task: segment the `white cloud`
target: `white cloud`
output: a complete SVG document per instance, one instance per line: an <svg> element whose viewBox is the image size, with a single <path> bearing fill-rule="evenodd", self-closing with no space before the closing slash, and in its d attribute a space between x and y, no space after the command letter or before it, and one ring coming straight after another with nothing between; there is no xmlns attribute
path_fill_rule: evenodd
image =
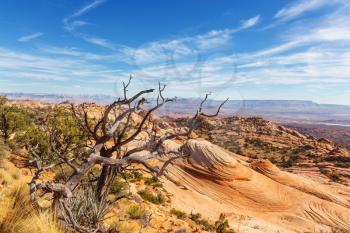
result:
<svg viewBox="0 0 350 233"><path fill-rule="evenodd" d="M64 28L68 31L72 32L72 30L73 32L76 28L86 25L90 24L84 21L80 20L67 21L70 19L66 18L64 20Z"/></svg>
<svg viewBox="0 0 350 233"><path fill-rule="evenodd" d="M30 55L0 48L0 73L2 77L9 79L13 77L18 77L36 80L63 82L76 81L82 87L86 84L94 86L105 85L109 87L115 82L126 77L131 73L135 75L135 80L140 85L147 85L160 80L168 83L174 93L184 93L185 89L189 95L196 94L208 90L228 94L236 87L242 87L252 85L268 86L279 85L309 85L350 85L350 19L350 12L348 7L342 8L312 20L305 19L302 23L292 21L287 30L280 30L276 38L279 42L271 42L271 47L264 48L255 51L233 55L227 55L234 35L242 30L253 27L259 23L260 19L259 15L243 21L235 28L212 30L202 34L150 42L135 48L125 46L120 49L105 39L76 32L72 33L90 43L113 50L108 54L104 54L82 51L77 48L44 46L38 48L45 55ZM319 9L314 5L300 5L303 1L298 1L282 9L275 20L286 20L293 19L309 11ZM96 7L96 3L80 9L71 20L72 31L84 23L76 18ZM110 69L109 62L118 58L123 59L133 65L132 69L124 64L116 69ZM198 60L202 54L209 55L203 60ZM57 55L53 60L51 54Z"/></svg>
<svg viewBox="0 0 350 233"><path fill-rule="evenodd" d="M31 40L35 39L43 35L43 33L39 32L35 32L37 33L34 33L20 37L17 41L22 42L27 42Z"/></svg>
<svg viewBox="0 0 350 233"><path fill-rule="evenodd" d="M87 25L91 24L85 21L77 19L90 11L94 9L103 3L107 1L105 0L95 0L90 3L82 7L77 11L70 15L64 18L63 21L64 29L76 36L80 37L86 41L92 44L96 45L113 50L115 49L113 44L106 39L77 32L76 34L75 30L78 28Z"/></svg>
<svg viewBox="0 0 350 233"><path fill-rule="evenodd" d="M0 77L14 80L14 79L18 78L34 80L48 81L57 81L78 82L83 83L95 81L96 82L102 80L107 83L112 83L120 79L123 74L120 70L111 69L103 63L96 62L96 60L87 60L80 56L75 57L70 54L66 56L48 56L37 54L37 55L19 52L0 47Z"/></svg>
<svg viewBox="0 0 350 233"><path fill-rule="evenodd" d="M83 35L82 33L82 38L86 41L95 45L96 45L113 50L115 49L115 47L112 43L105 39L91 36L87 35Z"/></svg>
<svg viewBox="0 0 350 233"><path fill-rule="evenodd" d="M201 54L212 53L216 50L221 50L232 41L232 36L236 33L248 28L252 27L258 23L260 19L260 15L258 15L247 20L242 20L241 24L238 28L234 28L217 30L212 30L206 33L202 34L178 38L177 39L156 41L142 45L138 48L125 47L121 49L121 51L127 59L125 60L137 65L141 65L162 62L164 63L169 62L173 62L177 59L186 59L198 60Z"/></svg>
<svg viewBox="0 0 350 233"><path fill-rule="evenodd" d="M73 14L72 13L71 18L77 17L82 15L86 13L95 8L104 2L106 1L104 0L95 0L89 4L86 5Z"/></svg>
<svg viewBox="0 0 350 233"><path fill-rule="evenodd" d="M244 29L252 27L259 23L260 19L260 15L258 15L254 17L247 20L243 20L242 22L241 29Z"/></svg>
<svg viewBox="0 0 350 233"><path fill-rule="evenodd" d="M117 55L113 54L100 54L82 51L76 48L64 47L58 47L46 45L46 46L41 45L39 48L40 50L41 51L48 54L52 54L64 56L68 56L75 57L79 58L83 60L87 60L106 61L117 58Z"/></svg>
<svg viewBox="0 0 350 233"><path fill-rule="evenodd" d="M88 24L90 24L86 22L81 20L77 20L74 18L76 18L83 15L87 13L98 6L104 2L106 1L104 0L95 0L90 3L84 6L77 11L72 14L68 16L63 19L64 27L67 31L73 31L78 27L80 27Z"/></svg>
<svg viewBox="0 0 350 233"><path fill-rule="evenodd" d="M341 0L298 0L288 5L279 10L275 15L275 18L280 19L278 20L285 21L290 20L296 18L301 15L311 11L317 10L328 5L338 4L339 3L343 3L343 1Z"/></svg>

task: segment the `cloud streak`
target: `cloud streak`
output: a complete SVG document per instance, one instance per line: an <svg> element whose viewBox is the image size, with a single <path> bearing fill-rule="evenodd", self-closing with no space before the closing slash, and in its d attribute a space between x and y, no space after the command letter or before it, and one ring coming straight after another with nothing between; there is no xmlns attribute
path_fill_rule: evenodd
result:
<svg viewBox="0 0 350 233"><path fill-rule="evenodd" d="M260 15L258 15L254 17L247 20L243 20L242 22L241 29L246 29L254 26L258 24L260 20Z"/></svg>
<svg viewBox="0 0 350 233"><path fill-rule="evenodd" d="M27 35L21 37L17 39L17 41L22 42L27 42L33 40L42 36L44 34L40 32L35 32L37 33L34 33Z"/></svg>
<svg viewBox="0 0 350 233"><path fill-rule="evenodd" d="M155 41L142 45L138 48L133 48L126 46L120 50L121 52L126 59L125 61L137 65L141 65L157 63L161 62L166 63L173 62L180 59L189 59L196 60L200 59L199 56L210 53L213 53L217 50L221 50L232 41L232 36L236 33L252 27L258 24L260 20L260 16L258 15L246 20L242 20L240 27L226 29L212 30L206 33L197 35L182 37L170 40Z"/></svg>
<svg viewBox="0 0 350 233"><path fill-rule="evenodd" d="M77 28L86 25L87 25L90 23L80 20L75 19L87 13L100 5L106 1L107 0L95 0L90 3L84 6L72 14L68 16L63 19L64 27L66 30L71 32L75 30Z"/></svg>

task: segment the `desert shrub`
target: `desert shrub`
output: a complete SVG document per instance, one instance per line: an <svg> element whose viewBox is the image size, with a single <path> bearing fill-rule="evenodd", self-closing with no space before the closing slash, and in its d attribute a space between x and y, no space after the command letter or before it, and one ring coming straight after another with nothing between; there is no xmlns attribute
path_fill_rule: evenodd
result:
<svg viewBox="0 0 350 233"><path fill-rule="evenodd" d="M220 214L219 218L215 223L215 231L218 233L234 233L234 231L229 228L228 220L227 220L225 215L224 214Z"/></svg>
<svg viewBox="0 0 350 233"><path fill-rule="evenodd" d="M146 178L145 180L145 184L148 185L149 185L156 188L156 187L158 188L162 188L163 186L163 185L159 179L158 177L154 176L150 178Z"/></svg>
<svg viewBox="0 0 350 233"><path fill-rule="evenodd" d="M165 202L165 197L160 193L159 193L155 195L149 190L147 189L145 189L138 192L138 194L145 200L155 204L161 204Z"/></svg>
<svg viewBox="0 0 350 233"><path fill-rule="evenodd" d="M139 219L143 217L145 215L146 211L145 207L144 207L140 205L133 204L128 207L128 214L131 219Z"/></svg>
<svg viewBox="0 0 350 233"><path fill-rule="evenodd" d="M110 188L110 192L118 196L126 195L128 192L129 185L128 185L127 181L122 178L119 176L117 176L114 180Z"/></svg>
<svg viewBox="0 0 350 233"><path fill-rule="evenodd" d="M133 181L141 181L143 178L143 174L140 172L136 171L132 171L133 179Z"/></svg>
<svg viewBox="0 0 350 233"><path fill-rule="evenodd" d="M32 116L32 111L28 111L30 110L24 108L20 108L16 106L9 106L2 104L0 104L0 135L6 144L9 144L11 136L17 132L20 132L26 129L30 124L33 114ZM4 102L1 99L0 102Z"/></svg>
<svg viewBox="0 0 350 233"><path fill-rule="evenodd" d="M288 154L288 149L286 148L282 148L284 149L281 149L280 153L283 154Z"/></svg>
<svg viewBox="0 0 350 233"><path fill-rule="evenodd" d="M316 154L313 153L310 153L306 154L307 157L312 158L314 159L318 157Z"/></svg>
<svg viewBox="0 0 350 233"><path fill-rule="evenodd" d="M109 210L109 206L104 202L100 203L97 199L94 190L93 186L82 186L75 192L73 197L68 200L68 205L72 211L73 215L75 221L81 225L85 226L94 227L98 226L104 219Z"/></svg>
<svg viewBox="0 0 350 233"><path fill-rule="evenodd" d="M335 165L336 167L345 168L350 168L350 162L336 162Z"/></svg>
<svg viewBox="0 0 350 233"><path fill-rule="evenodd" d="M200 213L196 213L196 214L191 213L190 215L190 219L195 222L197 223L197 221L201 219L202 215Z"/></svg>
<svg viewBox="0 0 350 233"><path fill-rule="evenodd" d="M229 140L222 140L219 136L219 139L217 139L213 140L213 143L223 147L227 150L231 151L231 152L239 154L243 154L243 152L240 145L238 141L234 140L232 140L232 138L227 139Z"/></svg>
<svg viewBox="0 0 350 233"><path fill-rule="evenodd" d="M260 147L259 148L264 146L264 142L260 139L259 138L255 138L253 139L247 140L256 147Z"/></svg>
<svg viewBox="0 0 350 233"><path fill-rule="evenodd" d="M143 174L141 172L135 171L131 171L133 172L124 172L118 175L118 176L126 181L131 182L141 181L143 178Z"/></svg>
<svg viewBox="0 0 350 233"><path fill-rule="evenodd" d="M182 220L186 218L186 216L187 216L185 212L178 210L174 208L173 207L170 211L171 214L175 215L178 219L182 219Z"/></svg>
<svg viewBox="0 0 350 233"><path fill-rule="evenodd" d="M334 174L330 174L329 176L330 180L334 182L341 183L341 184L345 182L338 176L340 175Z"/></svg>
<svg viewBox="0 0 350 233"><path fill-rule="evenodd" d="M268 147L264 147L264 152L267 153L271 153L272 149Z"/></svg>
<svg viewBox="0 0 350 233"><path fill-rule="evenodd" d="M202 225L203 230L212 232L213 231L215 230L215 226L214 225L209 223L209 221L205 219L201 219L199 223L201 225Z"/></svg>
<svg viewBox="0 0 350 233"><path fill-rule="evenodd" d="M56 180L54 181L67 181L69 177L73 174L73 169L71 167L67 166L59 166L61 167L57 167L54 171L55 175L54 179Z"/></svg>
<svg viewBox="0 0 350 233"><path fill-rule="evenodd" d="M7 158L9 154L9 149L5 143L4 142L2 138L0 138L0 160L4 158Z"/></svg>
<svg viewBox="0 0 350 233"><path fill-rule="evenodd" d="M273 157L269 157L271 158L267 158L271 163L276 164L279 162Z"/></svg>
<svg viewBox="0 0 350 233"><path fill-rule="evenodd" d="M191 212L190 219L193 221L197 224L200 225L203 230L212 232L215 231L215 227L212 223L211 225L208 220L204 219L202 219L202 215L200 213L192 214Z"/></svg>
<svg viewBox="0 0 350 233"><path fill-rule="evenodd" d="M328 172L325 168L319 167L320 174L321 173L325 175L329 174L328 173Z"/></svg>
<svg viewBox="0 0 350 233"><path fill-rule="evenodd" d="M293 155L289 157L287 161L286 161L284 157L283 156L282 167L283 167L287 168L293 166L300 158L300 156L298 155Z"/></svg>

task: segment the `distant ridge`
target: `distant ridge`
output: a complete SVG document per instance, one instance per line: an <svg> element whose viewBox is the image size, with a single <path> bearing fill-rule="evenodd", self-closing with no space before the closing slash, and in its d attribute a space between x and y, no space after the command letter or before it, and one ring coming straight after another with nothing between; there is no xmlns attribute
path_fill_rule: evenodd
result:
<svg viewBox="0 0 350 233"><path fill-rule="evenodd" d="M290 123L300 123L325 124L329 123L336 124L350 124L350 105L323 104L319 104L309 100L230 100L222 107L221 116L228 116L236 115L245 116L261 116L275 122ZM76 103L91 102L99 104L109 104L118 98L114 96L101 94L97 95L73 95L57 94L35 93L0 93L1 95L5 95L12 100L36 100L48 103L59 103L67 101ZM192 115L202 100L198 98L178 98L177 100L166 105L162 110L158 112L159 115L176 116L185 116ZM210 112L214 112L221 100L210 100L206 102L206 108Z"/></svg>

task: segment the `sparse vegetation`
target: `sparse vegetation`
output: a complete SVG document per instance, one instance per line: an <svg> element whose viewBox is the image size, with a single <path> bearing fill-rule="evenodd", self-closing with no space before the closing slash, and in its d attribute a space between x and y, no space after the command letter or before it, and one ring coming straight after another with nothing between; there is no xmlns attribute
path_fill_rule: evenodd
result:
<svg viewBox="0 0 350 233"><path fill-rule="evenodd" d="M228 220L227 220L225 215L224 214L220 214L219 218L215 223L216 233L234 233L234 231L229 228Z"/></svg>
<svg viewBox="0 0 350 233"><path fill-rule="evenodd" d="M96 197L93 187L89 186L84 186L79 188L76 192L74 197L70 198L67 203L73 214L73 217L76 223L84 226L88 226L92 228L102 228L102 223L104 219L110 208L106 202L100 202Z"/></svg>
<svg viewBox="0 0 350 233"><path fill-rule="evenodd" d="M350 168L350 162L336 162L334 165L337 167L344 168Z"/></svg>
<svg viewBox="0 0 350 233"><path fill-rule="evenodd" d="M342 184L345 182L338 176L340 175L334 174L330 174L329 177L331 181Z"/></svg>
<svg viewBox="0 0 350 233"><path fill-rule="evenodd" d="M298 155L293 155L289 157L288 160L285 160L285 157L283 157L281 166L287 168L289 167L292 167L300 158L300 156Z"/></svg>
<svg viewBox="0 0 350 233"><path fill-rule="evenodd" d="M112 193L118 196L122 196L127 194L128 192L128 183L124 179L119 176L117 176L114 180L110 188L111 193Z"/></svg>
<svg viewBox="0 0 350 233"><path fill-rule="evenodd" d="M149 185L155 188L162 188L163 186L163 185L159 179L158 177L154 176L150 178L146 178L145 180L145 184L148 185Z"/></svg>
<svg viewBox="0 0 350 233"><path fill-rule="evenodd" d="M182 219L182 220L186 218L187 216L185 212L178 210L174 208L173 207L170 211L171 214L176 216L178 219Z"/></svg>
<svg viewBox="0 0 350 233"><path fill-rule="evenodd" d="M12 168L15 169L11 171L4 168L0 167L0 185L2 185L0 192L0 232L9 233L26 233L30 232L41 233L64 233L64 230L60 228L60 225L49 207L42 211L38 212L34 209L28 194L29 190L27 185L19 173L17 168ZM16 177L15 177L10 174L16 174Z"/></svg>
<svg viewBox="0 0 350 233"><path fill-rule="evenodd" d="M128 210L128 214L131 220L132 219L139 219L143 217L145 215L146 211L145 207L144 206L136 205L138 204L133 204L129 206Z"/></svg>
<svg viewBox="0 0 350 233"><path fill-rule="evenodd" d="M161 204L165 202L165 198L161 193L153 194L149 189L145 189L138 192L138 194L145 200L150 202L154 204Z"/></svg>

